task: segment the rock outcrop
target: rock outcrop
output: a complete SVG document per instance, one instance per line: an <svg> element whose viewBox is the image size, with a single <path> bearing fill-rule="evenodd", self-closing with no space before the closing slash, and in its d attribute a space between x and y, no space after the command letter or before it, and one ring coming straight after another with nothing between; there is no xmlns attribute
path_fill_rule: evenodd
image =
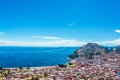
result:
<svg viewBox="0 0 120 80"><path fill-rule="evenodd" d="M89 59L93 58L95 56L93 55L98 55L107 54L111 51L110 50L95 43L88 43L88 44L83 46L75 51L72 55L69 55L69 58L73 59L77 57L85 57Z"/></svg>
<svg viewBox="0 0 120 80"><path fill-rule="evenodd" d="M120 46L118 46L117 48L116 46L115 52L119 54L120 54Z"/></svg>

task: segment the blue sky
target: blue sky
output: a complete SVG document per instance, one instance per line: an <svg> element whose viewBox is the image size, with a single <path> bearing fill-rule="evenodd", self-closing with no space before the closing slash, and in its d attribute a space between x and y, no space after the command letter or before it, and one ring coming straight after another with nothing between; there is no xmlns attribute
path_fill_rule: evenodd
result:
<svg viewBox="0 0 120 80"><path fill-rule="evenodd" d="M0 3L0 45L11 46L62 46L80 46L87 43L91 42L95 42L100 44L103 45L120 45L120 4L119 6L120 0L1 0Z"/></svg>

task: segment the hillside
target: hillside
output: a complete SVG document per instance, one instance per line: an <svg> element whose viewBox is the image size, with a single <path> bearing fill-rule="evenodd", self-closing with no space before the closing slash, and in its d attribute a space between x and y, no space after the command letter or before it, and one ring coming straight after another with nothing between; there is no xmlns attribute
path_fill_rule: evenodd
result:
<svg viewBox="0 0 120 80"><path fill-rule="evenodd" d="M85 57L90 59L93 58L94 55L98 55L107 54L111 51L110 50L95 43L87 43L89 44L85 45L78 49L71 55L68 57L72 59L78 57Z"/></svg>

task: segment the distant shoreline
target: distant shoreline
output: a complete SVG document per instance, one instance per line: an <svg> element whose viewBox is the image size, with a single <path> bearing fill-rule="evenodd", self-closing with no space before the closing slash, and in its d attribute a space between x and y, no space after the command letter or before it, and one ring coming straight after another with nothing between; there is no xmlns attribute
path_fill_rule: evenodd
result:
<svg viewBox="0 0 120 80"><path fill-rule="evenodd" d="M30 68L31 69L33 69L37 68L38 69L39 68L40 69L52 67L56 67L58 65L54 66L41 66L33 67L29 67ZM20 67L9 67L11 68L7 67L9 68L2 68L5 69L19 69ZM28 67L23 67L22 67L23 69L29 68Z"/></svg>

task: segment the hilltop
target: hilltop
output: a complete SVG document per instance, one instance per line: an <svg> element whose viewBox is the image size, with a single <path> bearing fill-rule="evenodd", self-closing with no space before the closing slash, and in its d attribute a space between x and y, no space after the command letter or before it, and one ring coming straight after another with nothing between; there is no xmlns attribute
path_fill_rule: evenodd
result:
<svg viewBox="0 0 120 80"><path fill-rule="evenodd" d="M85 57L89 59L92 59L95 55L99 55L108 54L112 51L114 51L112 49L108 49L108 48L102 46L95 43L89 43L87 44L76 50L75 50L73 54L69 55L69 58L73 59L77 57ZM118 53L119 52L120 54L120 47L118 48L116 48L116 52Z"/></svg>

